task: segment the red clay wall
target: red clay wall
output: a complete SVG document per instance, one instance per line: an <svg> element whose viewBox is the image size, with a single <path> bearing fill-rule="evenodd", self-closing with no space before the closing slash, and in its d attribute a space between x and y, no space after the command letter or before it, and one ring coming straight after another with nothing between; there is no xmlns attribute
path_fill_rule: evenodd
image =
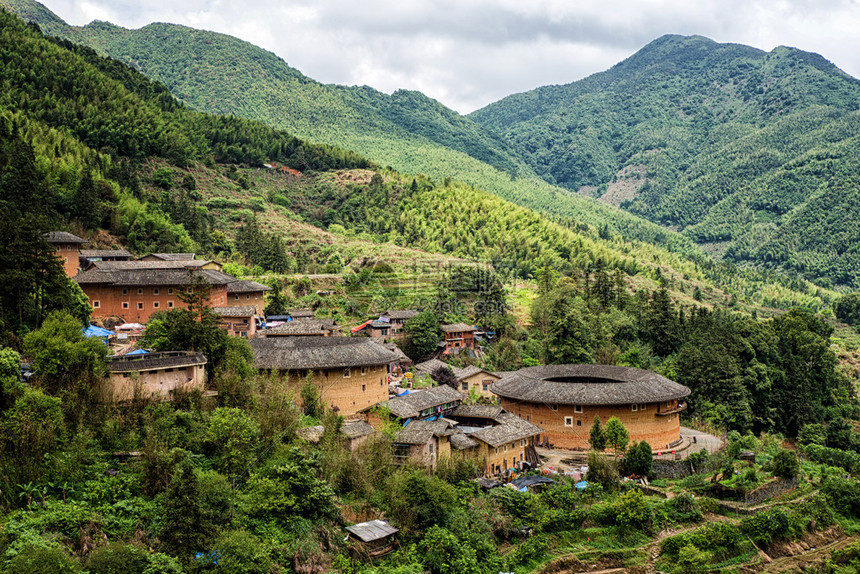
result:
<svg viewBox="0 0 860 574"><path fill-rule="evenodd" d="M74 277L78 272L80 267L79 262L79 246L75 244L55 244L57 255L63 265L64 270L67 277Z"/></svg>
<svg viewBox="0 0 860 574"><path fill-rule="evenodd" d="M556 448L583 450L589 449L588 439L595 415L599 416L603 426L612 415L618 417L630 433L630 442L646 440L654 450L665 449L680 437L680 423L678 413L662 416L658 415L658 404L654 403L644 405L636 405L637 411L632 411L632 405L607 406L581 406L581 412L576 412L576 407L572 405L558 405L555 411L550 405L518 402L502 397L501 406L506 410L545 429L538 441L543 442L547 440ZM659 404L660 410L665 412L677 406L677 400ZM566 419L570 420L571 426L566 425Z"/></svg>
<svg viewBox="0 0 860 574"><path fill-rule="evenodd" d="M119 316L127 322L146 323L153 313L174 308L185 308L186 306L177 295L182 287L117 287L105 285L81 285L93 308L93 317ZM226 286L213 286L210 293L210 305L215 306L223 306L227 304Z"/></svg>

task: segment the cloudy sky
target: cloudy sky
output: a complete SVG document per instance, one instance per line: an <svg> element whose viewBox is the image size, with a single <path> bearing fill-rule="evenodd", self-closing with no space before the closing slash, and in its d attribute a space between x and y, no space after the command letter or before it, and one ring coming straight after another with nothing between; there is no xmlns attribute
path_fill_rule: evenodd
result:
<svg viewBox="0 0 860 574"><path fill-rule="evenodd" d="M394 0L93 0L42 0L43 4L71 24L82 25L99 18L131 29L156 21L177 23L233 35L272 51L306 75L326 83L369 85L387 93L399 88L418 90L465 114L507 95L548 84L567 83L608 68L656 38L667 33L704 35L718 41L748 44L768 51L781 44L820 53L847 72L860 78L860 0L442 0L426 1Z"/></svg>

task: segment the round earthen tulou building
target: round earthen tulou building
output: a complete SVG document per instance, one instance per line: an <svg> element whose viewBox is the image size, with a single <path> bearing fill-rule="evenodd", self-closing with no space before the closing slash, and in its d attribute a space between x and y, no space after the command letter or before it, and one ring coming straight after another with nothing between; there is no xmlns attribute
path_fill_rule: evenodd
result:
<svg viewBox="0 0 860 574"><path fill-rule="evenodd" d="M501 406L507 411L543 428L544 432L539 439L542 444L559 448L585 450L589 448L589 436L594 417L599 416L603 425L613 416L619 418L629 432L631 442L645 440L655 450L666 449L680 442L680 426L679 413L687 407L684 398L690 394L689 388L649 371L624 367L600 365L548 365L527 368L508 374L490 386L490 390L501 398Z"/></svg>

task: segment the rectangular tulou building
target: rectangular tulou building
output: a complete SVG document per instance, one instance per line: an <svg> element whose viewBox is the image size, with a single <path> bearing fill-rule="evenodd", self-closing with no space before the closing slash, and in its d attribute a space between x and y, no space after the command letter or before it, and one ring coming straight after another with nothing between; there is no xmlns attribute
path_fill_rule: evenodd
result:
<svg viewBox="0 0 860 574"><path fill-rule="evenodd" d="M278 374L286 384L294 390L297 398L307 376L314 383L324 404L344 416L352 415L388 398L388 365L397 359L397 355L380 344L367 338L338 337L259 337L250 341L258 369Z"/></svg>

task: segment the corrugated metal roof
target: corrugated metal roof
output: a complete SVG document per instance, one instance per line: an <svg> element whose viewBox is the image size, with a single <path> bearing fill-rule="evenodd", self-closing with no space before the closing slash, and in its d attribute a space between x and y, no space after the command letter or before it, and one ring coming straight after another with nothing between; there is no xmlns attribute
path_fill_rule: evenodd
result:
<svg viewBox="0 0 860 574"><path fill-rule="evenodd" d="M357 537L364 542L369 542L382 539L397 533L400 531L384 521L378 520L374 520L366 522L360 523L347 527L346 530Z"/></svg>

